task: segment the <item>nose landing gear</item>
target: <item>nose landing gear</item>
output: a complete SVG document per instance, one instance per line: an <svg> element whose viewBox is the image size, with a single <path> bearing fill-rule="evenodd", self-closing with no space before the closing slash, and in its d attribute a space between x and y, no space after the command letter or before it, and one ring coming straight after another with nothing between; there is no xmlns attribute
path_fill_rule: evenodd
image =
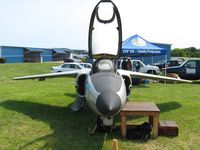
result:
<svg viewBox="0 0 200 150"><path fill-rule="evenodd" d="M115 128L113 117L108 117L98 116L97 119L95 126L91 129L92 128L88 129L90 135L93 135L94 134L96 130L100 132L112 132L116 130L116 126Z"/></svg>

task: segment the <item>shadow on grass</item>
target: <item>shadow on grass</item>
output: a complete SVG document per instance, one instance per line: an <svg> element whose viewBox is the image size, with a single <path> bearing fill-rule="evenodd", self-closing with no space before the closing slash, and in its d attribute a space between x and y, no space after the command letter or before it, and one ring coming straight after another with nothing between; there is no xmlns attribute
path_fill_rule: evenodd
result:
<svg viewBox="0 0 200 150"><path fill-rule="evenodd" d="M180 108L183 106L181 104L174 101L172 101L170 102L163 103L157 104L156 104L159 109L160 109L160 113L162 113L172 111ZM132 119L136 119L145 117L147 116L129 116L127 117L131 120ZM115 119L116 122L120 122L120 116L116 117L116 121Z"/></svg>
<svg viewBox="0 0 200 150"><path fill-rule="evenodd" d="M144 84L141 84L137 85L132 85L132 88L149 88L149 86Z"/></svg>
<svg viewBox="0 0 200 150"><path fill-rule="evenodd" d="M170 111L181 108L183 106L181 104L174 101L172 101L170 102L163 103L157 104L156 104L160 110L161 113Z"/></svg>
<svg viewBox="0 0 200 150"><path fill-rule="evenodd" d="M74 150L85 149L90 150L97 149L101 149L104 141L104 134L100 133L95 133L95 135L91 136L88 134L87 127L91 127L96 120L96 116L92 113L88 107L84 108L81 113L73 113L69 107L61 107L38 103L32 102L23 101L9 100L0 103L1 107L21 113L30 117L37 120L42 121L48 124L53 131L53 133L46 135L42 137L39 137L20 147L19 149L29 149L29 146L33 146L33 144L37 144L37 142L41 141L45 141L45 145L41 149L45 148L46 149L51 149L55 150L66 149Z"/></svg>
<svg viewBox="0 0 200 150"><path fill-rule="evenodd" d="M75 98L77 95L78 94L72 93L65 93L64 95L68 97Z"/></svg>
<svg viewBox="0 0 200 150"><path fill-rule="evenodd" d="M191 83L196 84L200 84L200 80L195 80Z"/></svg>
<svg viewBox="0 0 200 150"><path fill-rule="evenodd" d="M112 140L110 139L115 138L120 139L121 142L128 142L127 139L123 139L120 135L120 126L118 126L118 130L115 132L107 134L103 133L96 132L93 136L88 135L87 127L91 127L96 120L96 117L94 113L91 113L90 109L86 106L80 113L76 113L72 111L69 107L65 107L53 106L45 104L24 101L8 100L1 103L0 104L1 107L21 113L30 117L36 120L42 121L48 124L53 131L53 133L34 139L26 144L18 148L21 150L28 149L36 144L41 141L45 141L45 144L39 149L49 149L58 150L62 149L79 150L85 149L89 150L98 149L102 149L103 144L104 140ZM161 112L161 113L178 109L183 106L176 102L172 101L165 103L157 104ZM139 140L128 140L134 143L142 144L146 142ZM120 122L120 117L116 116L114 121ZM106 135L106 139L105 138Z"/></svg>

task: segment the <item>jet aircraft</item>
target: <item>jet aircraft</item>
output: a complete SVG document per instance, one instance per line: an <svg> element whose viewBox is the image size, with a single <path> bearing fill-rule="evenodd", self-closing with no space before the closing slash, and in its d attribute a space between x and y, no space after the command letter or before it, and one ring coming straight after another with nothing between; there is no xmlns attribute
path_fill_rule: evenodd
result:
<svg viewBox="0 0 200 150"><path fill-rule="evenodd" d="M84 69L76 71L72 71L56 73L43 74L39 75L35 75L20 77L13 78L14 80L37 79L41 81L47 78L53 78L67 76L72 76L76 77L76 83L75 85L77 93L77 97L74 103L71 107L73 111L78 111L87 103L94 113L98 115L98 123L100 120L101 124L99 126L113 126L113 116L120 112L121 109L124 105L131 91L132 83L132 78L138 78L158 80L171 81L189 83L192 81L173 78L130 71L117 69L116 67L115 60L119 59L120 55L122 40L122 29L120 15L116 6L111 0L101 0L95 7L92 13L89 28L89 35L88 42L89 52L89 56L95 60L91 69Z"/></svg>

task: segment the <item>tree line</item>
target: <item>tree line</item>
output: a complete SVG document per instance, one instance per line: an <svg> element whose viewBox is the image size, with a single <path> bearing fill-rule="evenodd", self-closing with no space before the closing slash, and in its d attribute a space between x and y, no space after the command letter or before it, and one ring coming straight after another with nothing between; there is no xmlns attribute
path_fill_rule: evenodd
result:
<svg viewBox="0 0 200 150"><path fill-rule="evenodd" d="M200 57L200 49L196 49L195 47L191 47L187 48L181 48L183 49L179 48L176 48L172 50L171 55L173 57Z"/></svg>

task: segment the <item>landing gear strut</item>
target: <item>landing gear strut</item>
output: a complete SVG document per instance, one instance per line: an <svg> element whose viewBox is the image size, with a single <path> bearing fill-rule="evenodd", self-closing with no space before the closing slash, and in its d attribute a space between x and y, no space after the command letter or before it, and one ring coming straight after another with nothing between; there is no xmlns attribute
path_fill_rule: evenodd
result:
<svg viewBox="0 0 200 150"><path fill-rule="evenodd" d="M96 130L100 132L111 132L115 130L114 121L113 122L113 117L106 117L98 116L95 126L91 129L89 129L90 136L91 135L93 135Z"/></svg>
<svg viewBox="0 0 200 150"><path fill-rule="evenodd" d="M85 97L77 96L75 102L71 105L71 109L76 112L80 111L79 110L83 108L86 100L85 101Z"/></svg>

